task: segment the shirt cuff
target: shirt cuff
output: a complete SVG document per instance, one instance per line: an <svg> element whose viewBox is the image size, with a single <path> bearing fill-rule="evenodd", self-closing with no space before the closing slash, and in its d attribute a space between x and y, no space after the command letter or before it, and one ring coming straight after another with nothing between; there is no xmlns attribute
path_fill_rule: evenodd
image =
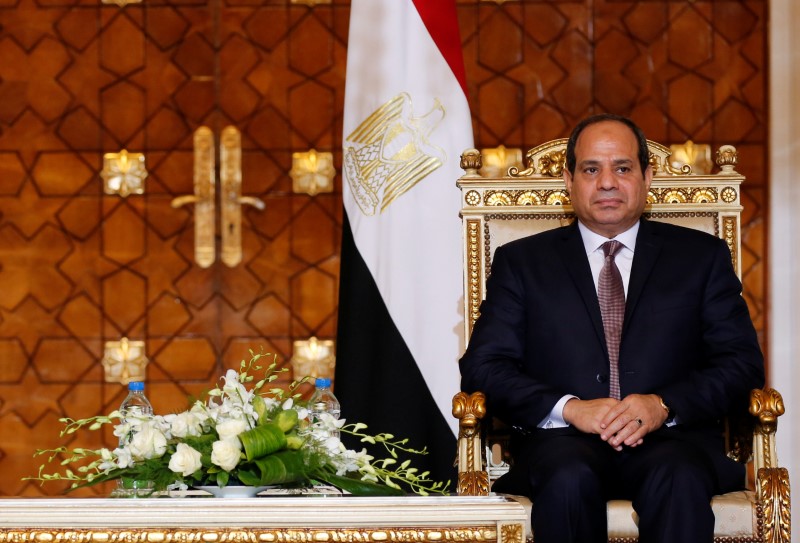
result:
<svg viewBox="0 0 800 543"><path fill-rule="evenodd" d="M565 405L570 399L577 398L577 396L568 394L561 397L548 415L536 426L541 429L551 429L568 427L570 425L563 419L563 410Z"/></svg>

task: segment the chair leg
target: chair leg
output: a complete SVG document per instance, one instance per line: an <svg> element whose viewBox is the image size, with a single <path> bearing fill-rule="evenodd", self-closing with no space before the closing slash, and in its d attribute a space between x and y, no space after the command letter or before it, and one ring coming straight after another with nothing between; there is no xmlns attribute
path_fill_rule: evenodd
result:
<svg viewBox="0 0 800 543"><path fill-rule="evenodd" d="M761 542L766 543L790 543L791 535L790 488L788 470L784 468L762 468L758 470L757 481L757 504L761 536Z"/></svg>

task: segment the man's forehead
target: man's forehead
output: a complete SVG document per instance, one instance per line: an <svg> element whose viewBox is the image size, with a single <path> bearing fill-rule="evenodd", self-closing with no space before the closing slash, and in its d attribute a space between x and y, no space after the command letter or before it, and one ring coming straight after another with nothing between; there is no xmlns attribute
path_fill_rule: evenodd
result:
<svg viewBox="0 0 800 543"><path fill-rule="evenodd" d="M606 159L609 154L619 159L634 159L638 154L638 141L634 133L624 124L612 121L604 121L585 128L578 137L575 147L576 158L580 161L584 159L591 159L598 155Z"/></svg>

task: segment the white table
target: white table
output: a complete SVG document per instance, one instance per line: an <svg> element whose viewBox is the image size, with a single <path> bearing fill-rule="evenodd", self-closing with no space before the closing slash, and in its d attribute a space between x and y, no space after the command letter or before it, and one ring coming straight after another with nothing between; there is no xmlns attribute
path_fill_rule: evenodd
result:
<svg viewBox="0 0 800 543"><path fill-rule="evenodd" d="M0 499L0 543L47 543L53 541L69 543L226 543L365 543L376 542L421 543L476 542L523 543L527 521L525 508L515 500L502 496L468 497L453 496L363 497L342 496L320 497L297 496L287 497L271 497L251 498L208 498L202 497L127 499L37 498Z"/></svg>

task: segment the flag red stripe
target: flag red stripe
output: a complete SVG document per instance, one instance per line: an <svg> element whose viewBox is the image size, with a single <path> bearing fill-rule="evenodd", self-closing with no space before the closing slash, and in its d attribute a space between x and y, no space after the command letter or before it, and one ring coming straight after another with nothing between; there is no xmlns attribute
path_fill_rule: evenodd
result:
<svg viewBox="0 0 800 543"><path fill-rule="evenodd" d="M462 48L459 31L455 0L412 0L420 16L428 31L462 88L463 92L467 97L466 80Z"/></svg>

